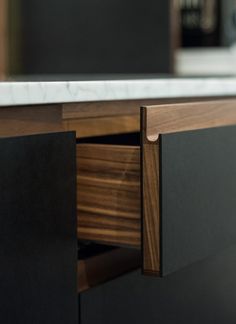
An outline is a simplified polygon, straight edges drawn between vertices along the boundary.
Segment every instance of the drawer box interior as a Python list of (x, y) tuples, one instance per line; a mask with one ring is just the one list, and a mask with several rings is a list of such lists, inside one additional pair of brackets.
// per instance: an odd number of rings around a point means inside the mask
[(121, 145), (123, 141), (122, 136), (112, 142), (116, 144), (106, 144), (104, 139), (99, 143), (78, 143), (76, 149), (77, 171), (77, 233), (79, 239), (86, 240), (111, 245), (139, 248), (141, 244), (141, 212), (140, 189), (140, 147), (137, 145)]

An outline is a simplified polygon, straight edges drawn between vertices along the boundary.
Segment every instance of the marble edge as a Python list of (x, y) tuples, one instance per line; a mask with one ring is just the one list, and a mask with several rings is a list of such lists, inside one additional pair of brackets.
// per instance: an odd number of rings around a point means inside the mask
[(0, 106), (9, 106), (22, 105), (63, 103), (82, 102), (103, 101), (122, 100), (149, 99), (190, 97), (223, 96), (236, 96), (236, 77), (215, 77), (210, 78), (154, 79), (116, 80), (77, 81), (63, 82), (4, 82), (0, 83)]

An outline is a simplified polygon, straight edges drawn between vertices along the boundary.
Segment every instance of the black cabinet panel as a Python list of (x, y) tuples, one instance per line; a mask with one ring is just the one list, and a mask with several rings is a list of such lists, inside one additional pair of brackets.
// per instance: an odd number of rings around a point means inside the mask
[(236, 130), (236, 126), (224, 127), (161, 135), (160, 143), (161, 179), (161, 262), (163, 275), (173, 272), (193, 262), (217, 253), (222, 249), (236, 243)]
[(83, 324), (127, 324), (131, 323), (140, 324), (207, 324), (211, 323), (218, 324), (236, 324), (236, 318), (235, 302), (236, 298), (236, 247), (232, 247), (217, 255), (196, 263), (164, 278), (157, 278), (142, 276), (139, 272), (135, 272), (98, 287), (86, 292), (81, 295), (81, 316)]
[(0, 165), (0, 277), (0, 324), (49, 324), (53, 323), (62, 324), (77, 324), (76, 264), (77, 260), (75, 184), (75, 135), (71, 133), (58, 133), (52, 134), (0, 139), (0, 150), (1, 154)]

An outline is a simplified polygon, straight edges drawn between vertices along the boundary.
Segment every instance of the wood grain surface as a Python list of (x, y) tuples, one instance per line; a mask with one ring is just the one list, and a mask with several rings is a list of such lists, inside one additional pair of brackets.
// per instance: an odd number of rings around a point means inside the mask
[(63, 131), (62, 117), (60, 105), (45, 105), (39, 106), (35, 105), (33, 106), (11, 107), (0, 107), (0, 137), (18, 136), (43, 133)]
[[(144, 105), (157, 105), (181, 102), (190, 102), (194, 100), (200, 100), (200, 98), (187, 98), (167, 99), (150, 99), (128, 100), (111, 101), (68, 103), (62, 104), (62, 109), (63, 127), (69, 131), (75, 131), (78, 138), (95, 136), (117, 134), (123, 133), (138, 132), (140, 131), (140, 107)], [(205, 102), (210, 98), (204, 98)]]
[(63, 125), (66, 130), (75, 130), (78, 138), (103, 135), (136, 132), (140, 130), (140, 122), (139, 109), (140, 105), (135, 101), (100, 101), (102, 102), (71, 103), (62, 105)]
[(122, 246), (140, 247), (141, 228), (140, 223), (141, 216), (140, 197), (140, 147), (112, 145), (78, 144), (77, 147), (77, 204), (78, 226), (77, 231), (79, 239), (83, 239)]
[[(140, 103), (134, 100), (130, 101), (126, 100), (120, 101), (106, 101), (90, 102), (68, 103), (63, 103), (63, 119), (91, 118), (118, 116), (138, 114), (139, 112)], [(144, 103), (144, 101), (141, 102)]]
[[(5, 107), (0, 107), (0, 136), (16, 136), (63, 130), (68, 131), (76, 131), (77, 138), (125, 133), (136, 132), (140, 132), (140, 105), (158, 104), (182, 102), (191, 102), (194, 98), (179, 98), (177, 99), (154, 99), (130, 100), (102, 102), (82, 103), (71, 103), (52, 105), (35, 105), (27, 106)], [(206, 104), (209, 98), (204, 98)], [(200, 100), (198, 98), (194, 100)]]
[(65, 130), (70, 131), (76, 131), (77, 138), (89, 137), (94, 136), (108, 135), (125, 133), (138, 132), (140, 129), (140, 121), (139, 114), (135, 115), (128, 115), (120, 116), (122, 115), (105, 117), (91, 118), (80, 118), (63, 120), (63, 125)]
[(227, 100), (223, 100), (188, 103), (174, 104), (150, 106), (143, 107), (143, 114), (145, 114), (146, 122), (144, 126), (146, 132), (146, 136), (149, 141), (156, 141), (160, 133), (161, 134), (206, 128), (210, 128), (220, 126), (232, 125), (236, 123), (236, 99), (231, 99)]
[(80, 293), (100, 284), (107, 281), (134, 270), (139, 268), (141, 265), (141, 251), (122, 248), (118, 248), (113, 250), (84, 259), (78, 261), (78, 292)]
[[(88, 102), (66, 103), (62, 103), (62, 109), (63, 119), (94, 118), (130, 115), (138, 115), (141, 106), (147, 105), (164, 104), (190, 101), (197, 100), (201, 100), (198, 98), (177, 98), (175, 99), (171, 98), (155, 99), (151, 99), (145, 98), (147, 99), (125, 100), (102, 101)], [(204, 99), (207, 100), (207, 98)]]
[(144, 144), (142, 147), (142, 217), (142, 242), (143, 264), (143, 273), (150, 275), (159, 275), (160, 271), (160, 199), (159, 176), (159, 146), (152, 144)]

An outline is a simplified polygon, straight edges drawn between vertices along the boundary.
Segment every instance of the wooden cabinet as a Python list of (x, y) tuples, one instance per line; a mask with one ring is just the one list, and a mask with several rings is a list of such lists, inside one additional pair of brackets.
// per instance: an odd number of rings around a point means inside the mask
[[(189, 272), (191, 267), (202, 270), (195, 262), (211, 257), (236, 243), (236, 202), (235, 198), (236, 186), (236, 99), (198, 102), (172, 103), (165, 104), (152, 100), (151, 105), (141, 107), (141, 121), (139, 125), (140, 101), (124, 102), (126, 115), (121, 112), (122, 101), (118, 105), (113, 103), (99, 104), (73, 104), (30, 107), (7, 107), (0, 110), (0, 131), (2, 144), (8, 135), (15, 139), (30, 136), (45, 136), (48, 144), (55, 134), (46, 133), (69, 130), (76, 131), (77, 139), (70, 151), (66, 151), (66, 145), (59, 151), (51, 149), (50, 154), (44, 157), (38, 149), (39, 160), (32, 159), (36, 166), (47, 161), (53, 172), (48, 172), (47, 187), (41, 185), (39, 192), (42, 196), (44, 188), (48, 198), (62, 188), (55, 200), (61, 213), (61, 227), (58, 231), (63, 237), (59, 245), (65, 261), (63, 274), (60, 267), (55, 270), (58, 276), (71, 273), (71, 279), (64, 284), (60, 281), (54, 282), (53, 289), (58, 289), (58, 282), (67, 290), (63, 298), (73, 295), (68, 307), (75, 308), (76, 290), (76, 254), (72, 261), (72, 253), (76, 253), (77, 239), (79, 256), (77, 262), (78, 293), (83, 293), (90, 288), (141, 267), (144, 275), (165, 276), (170, 274), (184, 281), (185, 271)], [(66, 235), (64, 231), (69, 223), (74, 231), (73, 246), (67, 251)], [(34, 179), (30, 173), (24, 180), (22, 175), (22, 182), (27, 180), (26, 197), (30, 194), (30, 185), (36, 190)], [(57, 219), (49, 213), (45, 228), (50, 221), (48, 229), (51, 230), (52, 221)], [(139, 279), (136, 283), (145, 286), (144, 280), (158, 280), (154, 278)], [(180, 289), (177, 278), (176, 283), (167, 287), (171, 292), (175, 286)], [(132, 122), (124, 126), (122, 122), (125, 116)], [(77, 214), (77, 225), (68, 215)], [(52, 267), (61, 263), (56, 259), (52, 258)], [(191, 286), (199, 272), (194, 270), (194, 277), (191, 277)], [(32, 227), (34, 231), (38, 222), (33, 217)], [(25, 155), (26, 163), (31, 164), (30, 156)], [(73, 174), (76, 183), (67, 179)], [(46, 284), (48, 272), (41, 281)], [(32, 278), (37, 278), (37, 272), (32, 272)], [(17, 150), (24, 150), (24, 146), (17, 146)], [(157, 290), (161, 286), (166, 284), (155, 284)], [(50, 247), (45, 246), (46, 252), (50, 252)], [(45, 267), (45, 272), (50, 271), (51, 267)], [(35, 259), (31, 265), (35, 271)], [(215, 267), (211, 266), (208, 270), (208, 274)], [(5, 208), (11, 211), (11, 204)], [(57, 177), (51, 178), (55, 171)], [(15, 204), (16, 214), (19, 208)], [(1, 162), (7, 165), (6, 159)], [(76, 204), (73, 195), (77, 196)], [(64, 209), (68, 205), (68, 213)], [(79, 249), (83, 246), (83, 254)], [(16, 168), (12, 174), (17, 174)]]

